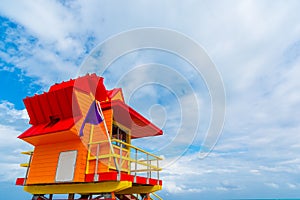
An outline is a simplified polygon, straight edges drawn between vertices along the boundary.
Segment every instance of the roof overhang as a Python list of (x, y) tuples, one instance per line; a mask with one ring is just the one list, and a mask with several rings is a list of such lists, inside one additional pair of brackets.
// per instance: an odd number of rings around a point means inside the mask
[(131, 135), (132, 139), (145, 137), (162, 135), (163, 131), (144, 117), (136, 111), (127, 105), (123, 102), (119, 100), (113, 100), (115, 101), (101, 103), (102, 110), (111, 109), (113, 110), (113, 117), (115, 121), (130, 129), (131, 131)]
[(70, 130), (81, 117), (81, 116), (78, 117), (65, 119), (63, 120), (59, 120), (58, 122), (51, 126), (50, 127), (48, 123), (38, 124), (40, 125), (34, 125), (32, 126), (20, 135), (17, 137), (20, 139), (42, 135), (58, 132)]

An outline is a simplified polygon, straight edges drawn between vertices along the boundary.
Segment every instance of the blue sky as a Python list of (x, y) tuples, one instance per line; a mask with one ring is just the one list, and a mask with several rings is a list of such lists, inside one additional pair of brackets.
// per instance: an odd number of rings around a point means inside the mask
[[(165, 156), (163, 177), (164, 188), (160, 195), (167, 199), (221, 199), (248, 198), (300, 198), (300, 143), (300, 96), (299, 92), (300, 86), (300, 24), (299, 17), (300, 2), (295, 0), (211, 1), (122, 1), (118, 2), (102, 1), (49, 1), (28, 1), (2, 0), (0, 4), (0, 85), (1, 89), (0, 98), (0, 192), (2, 197), (10, 193), (9, 199), (30, 199), (30, 196), (14, 185), (15, 178), (24, 176), (25, 171), (17, 166), (22, 162), (26, 162), (26, 158), (18, 153), (31, 147), (15, 138), (28, 127), (28, 118), (22, 102), (23, 98), (45, 91), (54, 83), (76, 77), (79, 73), (81, 64), (92, 49), (109, 37), (127, 30), (144, 27), (157, 27), (175, 30), (192, 38), (202, 46), (215, 64), (222, 77), (226, 91), (226, 119), (222, 135), (215, 148), (206, 159), (199, 159), (198, 153), (210, 120), (210, 106), (209, 92), (200, 76), (195, 76), (189, 64), (172, 54), (153, 50), (147, 50), (130, 53), (114, 62), (104, 75), (106, 85), (110, 88), (115, 86), (123, 86), (125, 91), (130, 91), (130, 86), (136, 90), (132, 95), (125, 93), (128, 103), (163, 128), (165, 135), (159, 138), (144, 139), (134, 143)], [(182, 90), (182, 84), (163, 73), (175, 92), (181, 91), (179, 97), (162, 85), (153, 84), (140, 87), (133, 83), (139, 83), (146, 77), (161, 77), (161, 72), (155, 69), (148, 63), (156, 63), (168, 66), (186, 79), (196, 92), (200, 121), (199, 129), (193, 136), (189, 135), (194, 117), (193, 112), (196, 107), (191, 106), (192, 96)], [(125, 74), (127, 82), (116, 85), (116, 81)], [(176, 137), (179, 129), (185, 133), (187, 137)], [(188, 113), (184, 122), (181, 118), (183, 109)], [(146, 70), (138, 66), (148, 64)]]

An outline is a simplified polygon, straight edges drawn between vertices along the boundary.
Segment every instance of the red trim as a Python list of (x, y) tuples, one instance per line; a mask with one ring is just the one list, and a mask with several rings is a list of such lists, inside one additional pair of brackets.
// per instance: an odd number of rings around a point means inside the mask
[(147, 178), (145, 177), (136, 176), (136, 183), (143, 184), (147, 184)]
[(17, 177), (16, 182), (15, 184), (21, 186), (23, 186), (25, 181), (25, 178), (18, 178)]
[[(122, 173), (121, 172), (120, 181), (128, 181), (132, 182), (136, 184), (148, 185), (162, 185), (162, 181), (160, 180), (149, 178), (149, 183), (147, 184), (147, 179), (146, 177), (136, 176), (136, 182), (134, 182), (134, 177), (135, 176), (124, 173)], [(106, 172), (102, 173), (98, 173), (98, 176), (99, 178), (98, 182), (107, 181), (117, 181), (117, 172)], [(85, 182), (94, 182), (94, 174), (88, 174), (86, 175), (85, 176)]]
[[(97, 182), (108, 181), (117, 181), (117, 172), (106, 172), (102, 173), (98, 173), (99, 179), (99, 181)], [(162, 185), (162, 180), (160, 180), (149, 178), (149, 184), (147, 184), (147, 178), (138, 176), (136, 176), (136, 184), (151, 185)], [(121, 173), (121, 181), (127, 181), (134, 182), (134, 177), (135, 176), (124, 173)], [(85, 176), (85, 182), (94, 182), (94, 174), (88, 174), (86, 175)], [(17, 178), (15, 184), (21, 186), (23, 186), (25, 181), (25, 178)]]

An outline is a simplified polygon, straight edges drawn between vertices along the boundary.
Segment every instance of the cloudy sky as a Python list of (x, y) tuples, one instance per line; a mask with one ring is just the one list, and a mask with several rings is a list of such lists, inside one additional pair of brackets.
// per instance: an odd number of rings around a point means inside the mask
[[(123, 87), (127, 103), (146, 116), (164, 130), (164, 136), (136, 141), (135, 145), (144, 146), (149, 150), (165, 157), (163, 177), (164, 189), (159, 194), (166, 199), (219, 199), (252, 198), (300, 198), (300, 119), (300, 80), (300, 1), (285, 0), (221, 1), (202, 0), (198, 1), (84, 1), (69, 0), (53, 1), (48, 0), (32, 1), (1, 0), (0, 5), (0, 88), (0, 190), (1, 196), (11, 199), (30, 199), (30, 195), (23, 192), (21, 187), (14, 186), (15, 179), (24, 175), (24, 170), (19, 168), (19, 163), (26, 162), (26, 157), (18, 154), (32, 147), (15, 138), (29, 127), (27, 114), (22, 101), (23, 98), (48, 90), (53, 83), (74, 78), (84, 71), (82, 64), (90, 53), (101, 43), (119, 33), (137, 28), (154, 27), (176, 31), (194, 40), (204, 49), (215, 65), (221, 75), (226, 92), (226, 117), (222, 134), (213, 151), (203, 159), (199, 159), (199, 151), (210, 122), (211, 110), (210, 92), (201, 76), (195, 73), (192, 66), (179, 56), (166, 52), (153, 49), (134, 51), (113, 62), (103, 75), (108, 88), (119, 86)], [(142, 84), (145, 79), (148, 84)]]

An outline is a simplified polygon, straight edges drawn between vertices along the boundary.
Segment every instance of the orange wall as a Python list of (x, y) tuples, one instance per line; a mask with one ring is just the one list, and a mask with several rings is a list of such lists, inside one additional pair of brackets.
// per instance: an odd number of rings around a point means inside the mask
[[(76, 97), (83, 116), (82, 119), (77, 122), (75, 126), (78, 131), (78, 133), (80, 129), (83, 121), (88, 111), (93, 100), (94, 100), (92, 96), (83, 92), (77, 91), (75, 91), (75, 95)], [(106, 136), (105, 134), (104, 123), (100, 123), (100, 127), (95, 125), (93, 141), (97, 141), (105, 139), (104, 136)], [(112, 127), (113, 113), (112, 109), (108, 109), (110, 110), (104, 110), (103, 113), (105, 121), (106, 122), (109, 133), (113, 132), (112, 131)], [(89, 140), (90, 130), (91, 124), (86, 124), (83, 131), (84, 135), (82, 139), (86, 142), (87, 144)]]
[(49, 133), (35, 136), (28, 137), (21, 139), (35, 146), (43, 145), (48, 144), (55, 143), (66, 142), (72, 140), (78, 140), (78, 136), (76, 127), (74, 125), (71, 129), (63, 131), (61, 131), (53, 133)]
[(87, 151), (85, 147), (80, 140), (53, 144), (41, 145), (35, 147), (33, 156), (28, 177), (27, 184), (53, 183), (55, 182), (55, 178), (58, 161), (59, 156), (60, 152), (66, 151), (77, 150), (77, 154), (76, 167), (74, 177), (74, 182), (83, 182), (85, 177), (85, 170)]
[[(95, 143), (103, 141), (105, 142), (100, 143), (99, 148), (99, 156), (102, 155), (109, 154), (110, 152), (109, 145), (107, 141), (107, 137), (104, 126), (104, 122), (99, 125), (94, 125), (94, 130), (92, 135), (90, 134), (91, 126), (93, 125), (87, 124), (86, 130), (84, 132), (85, 135), (90, 135), (88, 136), (89, 137), (85, 136), (85, 141), (84, 143), (88, 144), (88, 141)], [(112, 126), (112, 110), (106, 110), (104, 111), (103, 112), (104, 116), (109, 132), (111, 132)], [(101, 159), (99, 163), (98, 164), (98, 168), (97, 172), (107, 172), (108, 170), (108, 159)], [(88, 173), (90, 174), (95, 172), (95, 160), (91, 160), (89, 164), (89, 168)], [(91, 156), (96, 156), (97, 154), (97, 144), (93, 144), (90, 149), (91, 151)]]

